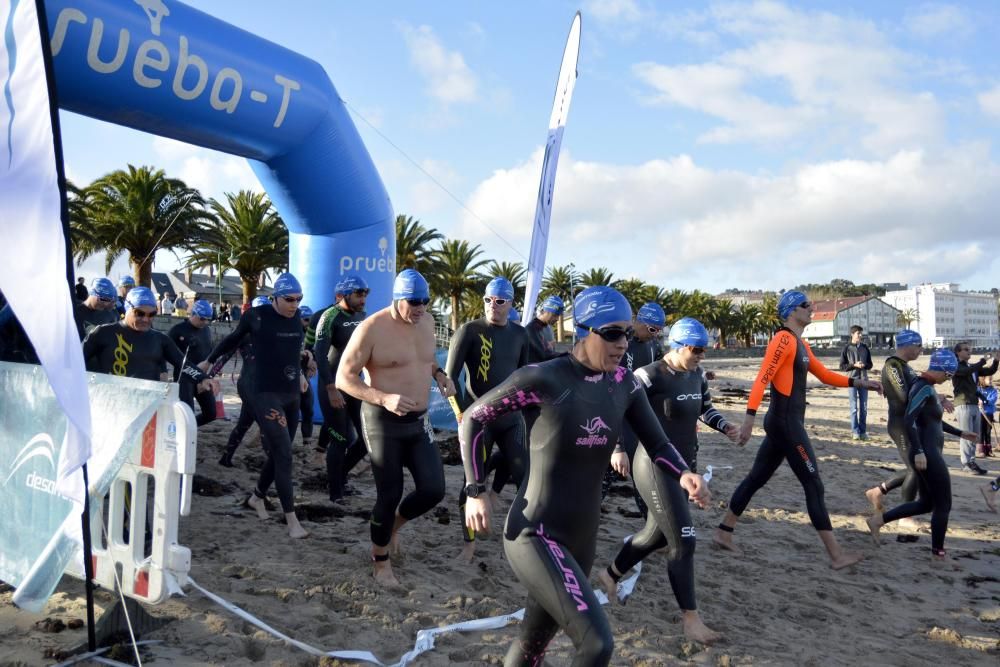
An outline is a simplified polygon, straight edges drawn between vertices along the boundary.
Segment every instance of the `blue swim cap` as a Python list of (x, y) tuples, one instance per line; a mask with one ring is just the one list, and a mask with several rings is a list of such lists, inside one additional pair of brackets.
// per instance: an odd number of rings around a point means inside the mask
[(429, 287), (425, 278), (417, 271), (413, 269), (405, 269), (396, 276), (393, 286), (393, 300), (419, 299), (429, 299)]
[(131, 310), (137, 307), (157, 307), (157, 300), (151, 289), (144, 287), (134, 287), (128, 293), (124, 299), (126, 310)]
[(538, 310), (553, 313), (560, 316), (564, 310), (564, 302), (558, 295), (551, 295), (544, 300), (538, 308)]
[(709, 342), (709, 335), (707, 330), (701, 322), (694, 318), (688, 317), (683, 317), (672, 325), (668, 337), (668, 341), (671, 348), (676, 349), (687, 346), (702, 347), (707, 347)]
[(130, 276), (126, 275), (119, 280), (118, 287), (134, 287), (136, 284), (134, 279)]
[(302, 294), (303, 291), (299, 282), (293, 274), (286, 272), (279, 275), (275, 281), (272, 294), (276, 297), (285, 296), (295, 294)]
[(636, 321), (651, 326), (661, 328), (665, 327), (665, 314), (662, 308), (654, 302), (648, 302), (640, 308), (636, 316)]
[(898, 348), (913, 345), (922, 345), (922, 336), (917, 332), (910, 329), (903, 329), (896, 334), (895, 339), (895, 347)]
[(261, 295), (254, 298), (251, 304), (252, 307), (256, 307), (270, 304), (269, 297)]
[(590, 334), (584, 326), (597, 329), (610, 323), (621, 321), (632, 322), (632, 312), (631, 307), (627, 300), (620, 292), (609, 286), (593, 286), (585, 289), (576, 296), (573, 306), (574, 318), (578, 338), (583, 338)]
[(362, 277), (355, 275), (350, 275), (338, 282), (335, 289), (336, 296), (348, 295), (356, 291), (370, 289), (367, 283)]
[(808, 302), (808, 298), (803, 292), (792, 290), (784, 293), (778, 302), (777, 309), (779, 317), (783, 320), (787, 319), (794, 310), (803, 303)]
[(114, 299), (117, 295), (114, 284), (107, 277), (99, 277), (92, 281), (90, 290), (93, 295), (105, 299)]
[(299, 317), (302, 319), (307, 319), (312, 317), (314, 311), (309, 307), (304, 305), (299, 307)]
[(205, 319), (211, 319), (213, 315), (213, 309), (210, 303), (205, 300), (196, 300), (193, 305), (191, 311), (193, 314)]
[(511, 300), (514, 298), (514, 288), (510, 281), (500, 275), (492, 279), (485, 289), (485, 296), (501, 298)]
[(511, 307), (509, 314), (508, 321), (511, 322), (520, 323), (520, 314), (515, 308)]
[(957, 370), (958, 362), (956, 355), (952, 350), (945, 348), (941, 348), (934, 351), (930, 359), (929, 366), (929, 370), (936, 371), (943, 371), (952, 374)]

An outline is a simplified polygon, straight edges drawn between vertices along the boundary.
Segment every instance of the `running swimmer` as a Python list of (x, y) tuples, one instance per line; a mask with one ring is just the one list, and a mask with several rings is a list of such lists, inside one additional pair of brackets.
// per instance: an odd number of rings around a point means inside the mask
[[(188, 362), (193, 365), (200, 364), (212, 349), (212, 334), (208, 326), (213, 314), (211, 304), (204, 300), (198, 300), (193, 303), (190, 316), (172, 327), (167, 334), (185, 356)], [(194, 384), (180, 373), (180, 369), (175, 366), (173, 377), (175, 382), (179, 382), (179, 398), (194, 410), (194, 403), (196, 399), (200, 409), (196, 422), (199, 427), (216, 419), (215, 394), (206, 391), (196, 392)]]
[(245, 396), (252, 408), (266, 448), (267, 458), (256, 487), (246, 502), (263, 521), (269, 517), (265, 501), (272, 482), (276, 487), (290, 537), (294, 539), (307, 537), (309, 533), (302, 527), (295, 513), (292, 479), (292, 442), (299, 418), (301, 365), (303, 355), (310, 356), (302, 348), (304, 336), (301, 320), (297, 316), (299, 305), (302, 300), (302, 289), (297, 279), (290, 273), (283, 273), (274, 281), (273, 304), (252, 308), (241, 317), (235, 330), (218, 344), (204, 363), (206, 367), (224, 355), (235, 351), (244, 340), (249, 339), (256, 354), (252, 383)]
[(880, 544), (879, 531), (885, 524), (898, 519), (931, 512), (931, 541), (932, 561), (939, 563), (947, 560), (944, 545), (952, 499), (949, 471), (942, 454), (945, 431), (966, 441), (975, 442), (977, 435), (973, 432), (960, 430), (942, 421), (943, 414), (934, 386), (951, 378), (958, 367), (958, 360), (952, 350), (938, 349), (932, 354), (928, 370), (920, 374), (914, 381), (909, 392), (904, 421), (907, 437), (909, 461), (917, 475), (919, 487), (919, 499), (898, 506), (884, 513), (867, 518), (866, 522), (876, 544)]
[(337, 302), (323, 313), (316, 326), (314, 349), (319, 375), (317, 385), (323, 420), (317, 446), (325, 455), (330, 501), (335, 502), (356, 492), (346, 484), (347, 475), (365, 456), (366, 450), (361, 438), (361, 401), (353, 396), (346, 396), (335, 385), (336, 374), (347, 343), (365, 318), (365, 308), (369, 287), (362, 277), (351, 275), (341, 280), (335, 287)]
[[(462, 324), (451, 339), (445, 371), (449, 377), (458, 378), (464, 368), (465, 378), (461, 391), (449, 399), (459, 425), (466, 409), (476, 400), (508, 377), (511, 373), (527, 364), (529, 344), (525, 329), (508, 321), (514, 295), (514, 287), (506, 278), (496, 277), (487, 285), (484, 296), (485, 317)], [(512, 413), (493, 422), (485, 428), (483, 444), (487, 459), (496, 443), (505, 464), (501, 472), (505, 477), (509, 475), (517, 486), (521, 484), (525, 463), (525, 429), (523, 417), (518, 413)], [(461, 557), (464, 562), (471, 562), (475, 553), (475, 533), (463, 525), (464, 546)], [(467, 497), (470, 491), (475, 498), (481, 492), (476, 485), (470, 484), (463, 487), (459, 495), (460, 516), (464, 516)]]
[(109, 279), (101, 277), (93, 279), (88, 296), (83, 301), (74, 303), (74, 316), (81, 342), (94, 328), (101, 325), (114, 323), (120, 320), (115, 310), (115, 303), (116, 293), (114, 285)]
[[(669, 580), (676, 600), (681, 610), (685, 637), (705, 643), (717, 641), (721, 636), (704, 625), (697, 610), (694, 581), (695, 530), (690, 518), (687, 495), (674, 479), (652, 464), (644, 448), (636, 449), (631, 470), (628, 457), (617, 448), (611, 464), (625, 477), (631, 472), (633, 480), (647, 506), (652, 508), (641, 531), (627, 539), (610, 566), (600, 571), (598, 577), (610, 600), (618, 601), (617, 583), (624, 574), (654, 551), (667, 547)], [(634, 376), (641, 382), (660, 425), (692, 471), (697, 471), (698, 425), (699, 420), (738, 443), (739, 429), (724, 418), (712, 404), (708, 383), (700, 366), (709, 342), (708, 331), (695, 318), (683, 318), (672, 325), (668, 340), (671, 348), (662, 359), (638, 369)]]
[(771, 398), (764, 424), (765, 434), (750, 472), (734, 492), (727, 511), (714, 536), (715, 543), (728, 550), (739, 552), (732, 540), (734, 527), (755, 493), (766, 484), (783, 460), (787, 461), (804, 489), (809, 517), (828, 553), (832, 569), (841, 569), (862, 560), (863, 554), (844, 552), (835, 538), (824, 500), (824, 490), (817, 461), (804, 425), (806, 384), (808, 373), (812, 374), (825, 384), (838, 387), (861, 386), (881, 392), (881, 382), (874, 380), (849, 378), (828, 369), (816, 359), (807, 343), (801, 339), (802, 330), (812, 321), (813, 306), (802, 292), (792, 290), (784, 293), (778, 303), (778, 313), (784, 325), (769, 342), (760, 370), (751, 390), (746, 415), (740, 431), (740, 443), (745, 444), (751, 435), (756, 413), (767, 387), (771, 387)]
[[(626, 299), (611, 287), (597, 286), (584, 289), (573, 302), (578, 341), (571, 355), (519, 369), (466, 410), (459, 434), (467, 481), (482, 486), (485, 478), (483, 442), (488, 424), (528, 405), (540, 405), (541, 413), (530, 438), (529, 470), (508, 515), (504, 532), (505, 554), (514, 572), (529, 594), (519, 636), (506, 655), (505, 665), (541, 665), (547, 645), (559, 629), (564, 629), (576, 648), (575, 665), (608, 665), (615, 646), (608, 621), (588, 581), (595, 554), (601, 502), (601, 479), (626, 421), (635, 431), (654, 464), (679, 483), (701, 507), (710, 499), (703, 478), (691, 472), (662, 430), (638, 380), (626, 369), (619, 366), (631, 334), (632, 311)], [(468, 498), (465, 520), (470, 530), (489, 531), (492, 514), (488, 495)]]
[[(389, 559), (390, 553), (400, 554), (399, 531), (407, 522), (420, 516), (438, 504), (445, 495), (443, 464), (426, 415), (430, 394), (429, 382), (434, 380), (444, 399), (455, 394), (453, 382), (438, 365), (435, 358), (434, 319), (427, 309), (430, 299), (428, 284), (420, 273), (406, 268), (394, 280), (392, 304), (363, 321), (348, 342), (336, 374), (336, 388), (362, 401), (362, 432), (370, 456), (377, 494), (370, 525), (375, 580), (382, 585), (398, 585)], [(414, 478), (415, 490), (403, 499), (403, 470), (405, 466)], [(361, 370), (367, 370), (368, 385), (360, 379)]]

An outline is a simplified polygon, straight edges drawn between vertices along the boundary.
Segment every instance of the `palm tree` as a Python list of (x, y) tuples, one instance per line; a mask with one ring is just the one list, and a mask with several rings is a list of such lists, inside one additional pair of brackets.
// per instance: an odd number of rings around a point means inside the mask
[[(85, 188), (82, 189), (67, 179), (67, 200), (69, 216), (70, 242), (73, 256), (81, 261), (85, 258), (103, 249), (94, 233), (90, 218), (90, 210), (91, 204), (89, 191)], [(104, 272), (110, 271), (109, 265)]]
[(762, 313), (760, 307), (749, 303), (742, 303), (733, 310), (733, 332), (742, 343), (747, 347), (752, 346), (754, 336), (762, 330)]
[(782, 326), (783, 324), (778, 314), (777, 307), (779, 297), (774, 294), (767, 294), (764, 299), (760, 307), (761, 311), (761, 332), (769, 335)]
[(628, 300), (632, 307), (633, 311), (637, 311), (646, 301), (645, 297), (650, 295), (649, 287), (643, 280), (632, 278), (615, 281), (613, 287), (618, 291)]
[(598, 267), (579, 274), (579, 282), (581, 286), (586, 287), (605, 285), (609, 286), (613, 284), (614, 280), (613, 272), (604, 267)]
[(523, 264), (519, 262), (498, 262), (494, 260), (489, 265), (483, 273), (491, 279), (495, 277), (503, 277), (510, 281), (514, 287), (515, 294), (514, 301), (520, 304), (524, 303), (526, 280), (526, 271)]
[(710, 296), (704, 314), (705, 319), (703, 323), (709, 328), (719, 329), (719, 346), (725, 348), (730, 332), (735, 328), (737, 321), (734, 315), (731, 299), (722, 299), (712, 296)]
[(918, 312), (915, 308), (910, 308), (901, 311), (897, 316), (896, 321), (898, 325), (904, 328), (910, 328), (911, 324), (919, 319)]
[(112, 265), (121, 255), (127, 253), (137, 285), (150, 286), (152, 259), (156, 249), (174, 250), (178, 248), (193, 249), (213, 216), (204, 209), (205, 201), (197, 190), (188, 187), (183, 181), (166, 177), (163, 170), (128, 165), (128, 169), (114, 171), (94, 181), (82, 196), (76, 196), (77, 229), (86, 224), (90, 235), (89, 240), (80, 237), (76, 258), (78, 263), (102, 249), (106, 252), (105, 271), (109, 272)]
[[(540, 294), (542, 298), (552, 295), (560, 296), (564, 302), (571, 304), (575, 289), (579, 289), (579, 277), (571, 265), (557, 267), (551, 267), (547, 270), (542, 282), (542, 288)], [(565, 312), (560, 316), (556, 336), (558, 341), (562, 343)], [(529, 320), (533, 314), (526, 314), (523, 316)]]
[(400, 214), (396, 218), (395, 224), (396, 230), (396, 270), (400, 271), (405, 268), (412, 268), (426, 276), (432, 270), (434, 250), (432, 244), (436, 241), (444, 241), (444, 236), (435, 229), (424, 227), (420, 221), (412, 217)]
[(479, 258), (483, 252), (479, 244), (471, 248), (466, 240), (449, 240), (442, 242), (440, 248), (434, 251), (434, 264), (427, 277), (434, 291), (447, 296), (451, 311), (451, 328), (457, 330), (462, 314), (461, 305), (465, 292), (472, 291), (481, 295), (482, 276), (476, 272), (488, 264), (488, 260)]
[(226, 193), (226, 204), (213, 199), (209, 203), (217, 221), (206, 229), (199, 245), (194, 249), (187, 262), (188, 267), (221, 266), (219, 276), (227, 269), (234, 269), (241, 277), (244, 303), (248, 303), (256, 296), (259, 279), (271, 269), (283, 269), (288, 267), (289, 234), (281, 218), (265, 194), (244, 190), (236, 194)]

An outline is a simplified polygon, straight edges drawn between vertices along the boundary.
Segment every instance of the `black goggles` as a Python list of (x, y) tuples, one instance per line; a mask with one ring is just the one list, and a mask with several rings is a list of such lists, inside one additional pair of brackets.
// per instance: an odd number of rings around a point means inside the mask
[(612, 343), (619, 342), (623, 337), (626, 341), (630, 341), (634, 335), (634, 329), (630, 327), (624, 329), (617, 327), (606, 327), (595, 329), (585, 325), (579, 325), (588, 331), (597, 335), (607, 342)]
[(430, 298), (423, 298), (419, 299), (404, 299), (411, 307), (426, 306), (430, 303)]

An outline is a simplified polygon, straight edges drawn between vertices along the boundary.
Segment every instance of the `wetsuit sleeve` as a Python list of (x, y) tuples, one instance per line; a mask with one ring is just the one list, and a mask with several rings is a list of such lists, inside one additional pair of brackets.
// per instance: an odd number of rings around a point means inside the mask
[(844, 387), (853, 386), (853, 379), (830, 370), (821, 363), (814, 355), (808, 344), (803, 341), (803, 344), (807, 351), (809, 358), (809, 372), (819, 379), (823, 383), (831, 386)]
[(212, 365), (220, 357), (224, 355), (230, 355), (236, 351), (242, 339), (251, 332), (252, 320), (257, 316), (251, 309), (241, 316), (236, 327), (231, 333), (221, 340), (207, 357), (207, 361)]
[(448, 399), (456, 418), (460, 418), (472, 403), (471, 397), (466, 394), (467, 387), (459, 384), (458, 379), (466, 360), (468, 344), (467, 326), (462, 324), (452, 337), (450, 342), (448, 355), (445, 367), (445, 372), (453, 381), (456, 387), (456, 394)]
[(961, 436), (963, 432), (962, 430), (946, 422), (942, 421), (942, 429), (945, 433), (956, 436)]
[(754, 415), (759, 407), (765, 391), (782, 366), (791, 362), (796, 348), (793, 334), (786, 331), (780, 331), (769, 341), (760, 370), (752, 386), (747, 406), (747, 413)]
[(459, 431), (460, 448), (467, 483), (484, 483), (486, 475), (486, 462), (485, 429), (490, 423), (503, 416), (529, 406), (543, 403), (549, 394), (545, 372), (540, 366), (532, 365), (515, 371), (503, 382), (489, 391), (472, 404), (465, 412)]
[(305, 348), (312, 351), (314, 346), (318, 329), (323, 316), (329, 309), (314, 314), (311, 318), (305, 334)]
[(913, 454), (922, 454), (924, 449), (918, 422), (925, 404), (934, 397), (933, 389), (927, 385), (923, 385), (909, 397), (906, 413), (904, 419), (904, 425), (907, 435), (907, 441)]
[(209, 377), (197, 367), (186, 362), (184, 356), (172, 339), (164, 335), (162, 338), (162, 357), (175, 368), (181, 368), (180, 373), (198, 384)]
[(708, 381), (703, 372), (702, 374), (702, 409), (700, 419), (707, 425), (717, 431), (724, 433), (729, 424), (722, 414), (713, 406)]
[(97, 364), (97, 359), (101, 348), (100, 337), (100, 333), (104, 328), (102, 325), (93, 329), (87, 334), (83, 340), (83, 356), (87, 370), (92, 372), (96, 372)]
[(530, 363), (529, 353), (530, 345), (530, 338), (526, 330), (522, 328), (523, 342), (517, 364), (517, 368), (524, 367)]
[(625, 413), (625, 419), (636, 435), (640, 443), (645, 449), (651, 461), (674, 479), (679, 479), (683, 473), (689, 471), (689, 467), (670, 441), (656, 417), (650, 404), (645, 391), (638, 388), (631, 395), (632, 399)]
[(324, 311), (317, 324), (316, 330), (311, 328), (306, 335), (306, 342), (307, 350), (310, 346), (309, 333), (313, 333), (312, 349), (317, 367), (319, 385), (324, 386), (334, 383), (335, 379), (329, 363), (328, 355), (332, 340), (333, 323), (336, 318), (337, 310), (334, 306)]
[(905, 370), (902, 366), (901, 362), (895, 359), (888, 359), (885, 364), (882, 375), (883, 391), (887, 401), (902, 404), (906, 402), (908, 393), (908, 389), (905, 378)]

